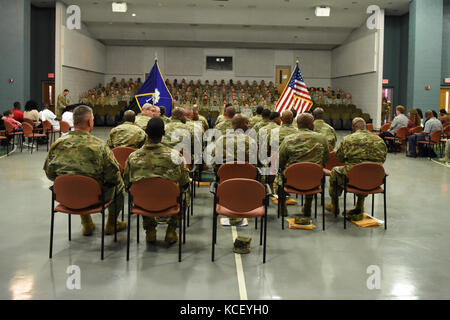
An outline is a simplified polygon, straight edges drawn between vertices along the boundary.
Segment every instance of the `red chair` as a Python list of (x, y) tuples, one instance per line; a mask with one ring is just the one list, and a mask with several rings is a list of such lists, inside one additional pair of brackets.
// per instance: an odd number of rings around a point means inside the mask
[(396, 143), (399, 143), (401, 147), (402, 146), (404, 142), (405, 144), (408, 137), (408, 128), (406, 127), (401, 127), (396, 130), (395, 135), (394, 137), (384, 137), (384, 140), (387, 140), (394, 141), (394, 145)]
[(428, 155), (430, 155), (430, 151), (432, 150), (433, 146), (439, 146), (441, 143), (441, 139), (442, 131), (440, 130), (436, 130), (430, 134), (429, 139), (428, 141), (417, 141), (418, 144), (426, 145), (428, 150)]
[[(46, 120), (42, 122), (43, 129), (45, 134), (47, 134), (49, 139), (50, 139), (50, 145), (52, 142), (52, 140), (55, 141), (55, 133), (59, 133), (61, 137), (61, 132), (62, 131), (53, 129), (53, 127), (50, 121)], [(51, 134), (51, 138), (50, 136)]]
[[(256, 218), (261, 217), (260, 245), (263, 245), (263, 264), (266, 260), (266, 245), (267, 223), (267, 212), (270, 190), (268, 185), (265, 186), (258, 181), (252, 179), (238, 178), (229, 179), (219, 184), (213, 183), (210, 190), (214, 194), (213, 217), (212, 244), (212, 254), (211, 258), (214, 262), (215, 252), (215, 246), (217, 238), (217, 216), (222, 215), (231, 218)], [(264, 246), (263, 243), (263, 232), (264, 234)]]
[(0, 135), (0, 141), (5, 140), (6, 140), (7, 143), (6, 144), (7, 153), (6, 154), (8, 157), (9, 153), (9, 142), (7, 137), (5, 136)]
[(390, 129), (391, 125), (392, 124), (388, 122), (388, 123), (385, 124), (381, 126), (380, 131), (380, 132), (375, 133), (378, 135), (382, 133), (386, 132)]
[(186, 239), (185, 228), (183, 227), (182, 218), (185, 222), (185, 209), (183, 205), (183, 195), (187, 190), (181, 192), (177, 184), (167, 179), (157, 178), (146, 178), (133, 183), (129, 189), (128, 218), (127, 245), (127, 262), (129, 258), (131, 215), (136, 213), (137, 217), (137, 241), (139, 244), (139, 216), (154, 217), (166, 217), (179, 215), (179, 249), (178, 260), (181, 262), (182, 237), (184, 244)]
[[(31, 155), (33, 152), (34, 146), (35, 140), (36, 142), (37, 150), (38, 152), (38, 147), (39, 145), (37, 141), (38, 138), (46, 138), (46, 135), (41, 133), (36, 133), (33, 129), (33, 128), (29, 123), (25, 122), (23, 122), (22, 127), (23, 125), (24, 135), (27, 139), (28, 137), (28, 142), (31, 138), (32, 143), (31, 148)], [(48, 147), (48, 138), (47, 141), (47, 152), (49, 148)], [(30, 149), (30, 148), (28, 144), (28, 149)]]
[[(105, 202), (101, 186), (95, 179), (89, 177), (77, 175), (64, 175), (56, 178), (53, 186), (49, 188), (52, 192), (51, 222), (50, 245), (49, 257), (52, 258), (54, 221), (54, 213), (59, 212), (68, 214), (68, 231), (69, 241), (71, 241), (71, 215), (83, 215), (97, 213), (102, 213), (102, 219), (101, 254), (101, 260), (104, 260), (104, 238), (105, 216), (105, 211), (113, 201)], [(117, 232), (115, 223), (115, 236), (114, 241), (117, 241)], [(60, 202), (55, 208), (55, 201)]]
[(384, 198), (384, 225), (386, 230), (387, 228), (386, 196), (386, 179), (387, 175), (382, 165), (372, 162), (364, 162), (359, 164), (352, 166), (347, 173), (343, 188), (344, 190), (344, 229), (346, 229), (346, 199), (347, 193), (352, 193), (356, 195), (368, 195), (372, 194), (372, 216), (374, 216), (374, 198), (375, 194), (383, 194)]
[(368, 123), (370, 124), (367, 124), (367, 129), (369, 132), (373, 132), (374, 128), (372, 123)]
[[(281, 173), (282, 183), (282, 187), (278, 188), (279, 192), (278, 211), (279, 215), (284, 213), (286, 195), (291, 193), (295, 194), (299, 194), (303, 196), (310, 195), (314, 195), (315, 201), (315, 218), (317, 218), (317, 194), (321, 194), (323, 200), (325, 196), (324, 192), (325, 188), (325, 177), (322, 166), (309, 162), (301, 162), (290, 165), (286, 170), (284, 174)], [(325, 209), (322, 202), (323, 230), (325, 230)], [(282, 228), (284, 231), (284, 218), (282, 218)]]
[(71, 129), (70, 124), (68, 122), (64, 121), (60, 121), (60, 133), (66, 133), (70, 131)]
[(15, 145), (15, 137), (18, 136), (19, 136), (19, 143), (22, 153), (23, 147), (23, 143), (22, 139), (23, 133), (22, 131), (16, 131), (11, 123), (6, 120), (4, 120), (4, 124), (6, 133), (6, 137), (7, 137), (9, 141), (9, 138), (12, 138), (13, 144), (13, 149)]
[(117, 147), (113, 149), (112, 150), (112, 151), (117, 161), (118, 161), (121, 173), (123, 173), (123, 172), (125, 168), (126, 162), (130, 154), (137, 150), (136, 149), (129, 147)]

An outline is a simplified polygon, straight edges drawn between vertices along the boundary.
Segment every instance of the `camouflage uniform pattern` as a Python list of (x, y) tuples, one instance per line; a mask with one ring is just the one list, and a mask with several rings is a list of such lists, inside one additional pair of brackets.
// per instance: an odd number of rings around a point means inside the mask
[(56, 112), (56, 116), (59, 118), (61, 118), (63, 111), (64, 111), (63, 106), (67, 106), (70, 102), (66, 95), (63, 94), (65, 93), (61, 93), (58, 97), (57, 99)]
[(322, 135), (311, 130), (302, 128), (298, 130), (298, 133), (287, 136), (280, 146), (279, 155), (279, 167), (283, 171), (291, 165), (300, 162), (310, 162), (325, 166), (325, 165), (329, 159), (329, 152), (327, 140)]
[(287, 136), (291, 135), (292, 134), (298, 133), (298, 128), (292, 124), (283, 124), (280, 126), (279, 133), (279, 142), (280, 146), (281, 144)]
[(135, 125), (139, 127), (140, 128), (145, 131), (148, 123), (151, 118), (151, 117), (142, 113), (141, 113), (137, 115), (135, 119)]
[(387, 147), (383, 140), (378, 136), (366, 130), (358, 130), (358, 131), (345, 137), (338, 147), (336, 154), (337, 159), (345, 164), (346, 166), (334, 167), (330, 175), (330, 187), (329, 192), (331, 197), (339, 197), (342, 193), (342, 189), (340, 186), (344, 184), (345, 180), (345, 176), (350, 168), (354, 165), (364, 162), (375, 162), (381, 164), (385, 163), (387, 152)]
[(262, 120), (262, 116), (260, 115), (257, 115), (253, 116), (253, 117), (249, 119), (249, 128), (253, 128), (253, 126), (257, 123)]
[[(252, 150), (257, 150), (257, 146), (255, 140), (249, 136), (241, 132), (237, 131), (238, 132), (234, 131), (221, 136), (217, 141), (213, 149), (212, 154), (214, 157), (216, 154), (216, 145), (220, 145), (221, 142), (223, 147), (222, 150), (222, 157), (223, 155), (222, 163), (226, 163), (228, 158), (234, 161), (238, 161), (238, 155), (237, 150), (238, 146), (245, 144), (245, 161), (250, 163), (250, 157), (249, 155)], [(227, 150), (226, 143), (231, 141), (235, 141), (234, 142), (233, 154), (227, 154)]]
[(66, 135), (58, 139), (51, 147), (45, 161), (44, 170), (48, 178), (53, 181), (59, 176), (64, 175), (81, 175), (90, 177), (98, 181), (102, 187), (106, 201), (117, 199), (109, 206), (109, 213), (114, 216), (118, 215), (123, 205), (123, 197), (124, 185), (118, 164), (112, 152), (105, 142), (89, 133), (80, 131), (71, 131)]
[(253, 129), (258, 133), (261, 128), (269, 124), (270, 122), (270, 120), (266, 119), (262, 119), (262, 120), (258, 122), (251, 127)]
[[(132, 153), (127, 160), (124, 172), (124, 181), (126, 186), (130, 187), (133, 182), (148, 178), (162, 178), (170, 180), (178, 184), (180, 189), (190, 182), (189, 171), (184, 166), (184, 159), (174, 150), (160, 143), (158, 144), (146, 144), (140, 149)], [(156, 218), (143, 217), (143, 221), (144, 229), (157, 226)], [(168, 224), (177, 226), (178, 219), (178, 215), (169, 217)], [(173, 163), (172, 159), (179, 157), (180, 163), (179, 165)]]
[(147, 141), (147, 136), (144, 130), (130, 122), (124, 122), (124, 123), (112, 129), (107, 142), (108, 146), (112, 149), (119, 146), (126, 147), (130, 147), (136, 149), (141, 148)]
[(314, 123), (314, 131), (319, 133), (323, 135), (327, 139), (329, 146), (330, 146), (334, 149), (337, 140), (337, 136), (335, 131), (334, 128), (327, 124), (325, 121), (321, 120), (315, 120)]
[(229, 130), (233, 130), (232, 124), (232, 120), (227, 120), (223, 119), (225, 120), (221, 122), (217, 124), (216, 123), (215, 129), (221, 131), (222, 135), (226, 135), (226, 131)]

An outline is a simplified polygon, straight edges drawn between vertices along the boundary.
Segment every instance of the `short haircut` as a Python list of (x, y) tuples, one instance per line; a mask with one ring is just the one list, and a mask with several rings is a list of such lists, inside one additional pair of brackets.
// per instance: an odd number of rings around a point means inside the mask
[(308, 113), (301, 113), (297, 119), (297, 122), (298, 128), (309, 128), (313, 125), (314, 119), (313, 115)]
[(84, 105), (80, 105), (74, 109), (73, 115), (73, 119), (74, 125), (75, 126), (83, 125), (89, 118), (93, 113), (92, 109), (89, 107)]
[(270, 120), (273, 120), (280, 117), (280, 114), (277, 112), (271, 112), (270, 116)]
[(123, 121), (125, 122), (129, 122), (134, 123), (135, 121), (135, 112), (132, 110), (128, 110), (124, 112)]
[(324, 115), (324, 111), (323, 109), (319, 107), (320, 108), (316, 108), (313, 112), (314, 118), (319, 120), (323, 119)]
[(239, 114), (237, 114), (233, 117), (232, 122), (232, 126), (234, 130), (240, 129), (245, 130), (247, 129), (246, 125), (246, 121), (248, 124), (248, 119), (246, 116)]
[(262, 113), (262, 117), (265, 119), (269, 119), (270, 118), (271, 112), (269, 109), (264, 109)]
[(65, 89), (64, 92), (69, 92), (69, 90), (67, 89)]
[(235, 108), (231, 106), (229, 106), (228, 108), (227, 106), (225, 113), (229, 118), (233, 118), (235, 116), (236, 112)]
[(14, 109), (20, 109), (21, 105), (20, 106), (20, 102), (14, 102), (13, 107), (14, 105)]
[(150, 111), (153, 106), (151, 104), (147, 103), (145, 103), (142, 108), (142, 110), (148, 110)]
[(355, 117), (352, 122), (352, 126), (357, 130), (365, 130), (366, 128), (366, 123), (364, 119), (360, 117)]
[(3, 113), (4, 116), (7, 117), (12, 114), (14, 113), (10, 110), (5, 110)]
[(256, 109), (256, 114), (257, 114), (261, 115), (264, 109), (262, 106), (258, 106)]
[(402, 114), (406, 113), (405, 112), (405, 107), (400, 105), (399, 104), (396, 108), (396, 110), (400, 112)]
[(284, 125), (285, 124), (292, 124), (293, 120), (293, 115), (292, 111), (288, 110), (284, 110), (281, 115), (281, 119)]
[(166, 110), (164, 106), (160, 106), (159, 109), (160, 107), (160, 114), (161, 116), (165, 116), (166, 114)]
[(164, 121), (159, 117), (155, 117), (151, 119), (150, 119), (148, 123), (145, 131), (150, 139), (156, 140), (157, 139), (161, 139), (162, 137), (165, 133)]
[(231, 107), (233, 105), (229, 103), (228, 102), (225, 106), (225, 108)]

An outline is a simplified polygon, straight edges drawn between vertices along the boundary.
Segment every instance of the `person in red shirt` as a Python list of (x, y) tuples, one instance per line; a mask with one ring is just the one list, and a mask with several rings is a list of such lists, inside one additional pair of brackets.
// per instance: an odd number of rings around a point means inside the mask
[(13, 116), (16, 121), (23, 122), (24, 120), (24, 116), (22, 111), (20, 111), (21, 107), (21, 106), (20, 102), (15, 102), (13, 112), (14, 116)]

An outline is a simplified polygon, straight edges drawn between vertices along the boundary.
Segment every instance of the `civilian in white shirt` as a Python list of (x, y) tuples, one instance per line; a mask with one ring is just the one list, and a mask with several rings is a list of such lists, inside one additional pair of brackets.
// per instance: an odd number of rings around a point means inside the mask
[(56, 120), (56, 116), (52, 111), (48, 109), (49, 107), (49, 105), (48, 104), (44, 104), (43, 109), (40, 113), (40, 118), (42, 121), (48, 121), (51, 123), (54, 130), (58, 130), (60, 129), (60, 125), (58, 120)]
[[(73, 131), (74, 131), (73, 114), (73, 106), (67, 106), (64, 113), (62, 115), (62, 121), (63, 121), (67, 122), (70, 126), (70, 130)], [(68, 134), (68, 132), (62, 134), (63, 136)]]

